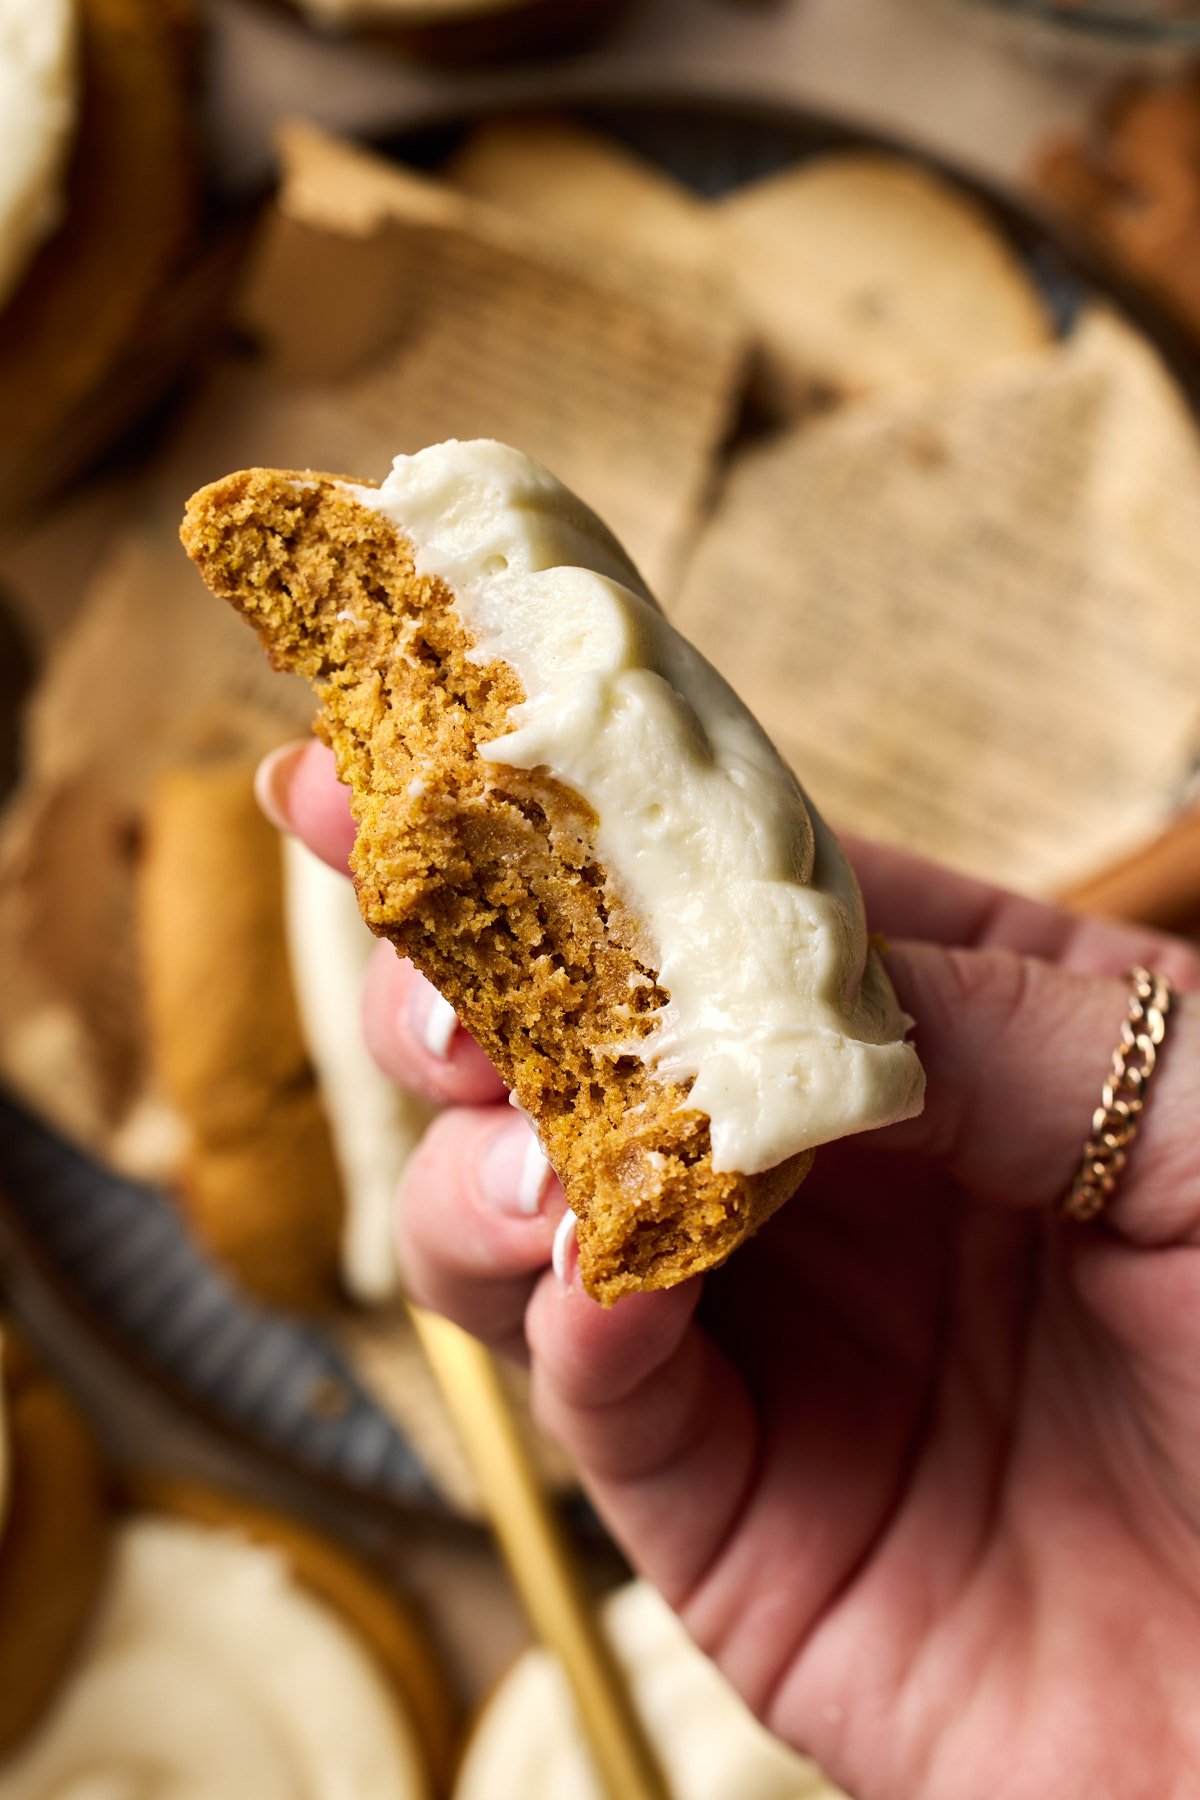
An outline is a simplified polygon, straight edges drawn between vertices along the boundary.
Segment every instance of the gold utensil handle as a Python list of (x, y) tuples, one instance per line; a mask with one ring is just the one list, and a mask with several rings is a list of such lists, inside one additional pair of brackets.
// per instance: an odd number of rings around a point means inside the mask
[(542, 1643), (558, 1656), (571, 1686), (594, 1764), (610, 1800), (671, 1800), (668, 1788), (633, 1707), (626, 1682), (578, 1578), (561, 1529), (522, 1444), (490, 1352), (456, 1326), (432, 1314), (411, 1307), (413, 1323), (478, 1480), (490, 1521), (531, 1624)]
[(1166, 930), (1181, 931), (1193, 930), (1200, 917), (1200, 805), (1178, 818), (1158, 839), (1106, 870), (1062, 893), (1059, 897), (1074, 910), (1134, 921)]

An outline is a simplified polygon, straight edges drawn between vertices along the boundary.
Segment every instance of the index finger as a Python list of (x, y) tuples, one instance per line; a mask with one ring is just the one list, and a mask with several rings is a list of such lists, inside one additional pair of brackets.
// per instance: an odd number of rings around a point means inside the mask
[(1030, 899), (893, 847), (846, 834), (841, 837), (862, 889), (869, 924), (886, 935), (954, 947), (1000, 948), (1050, 961), (1084, 974), (1120, 976), (1134, 963), (1150, 966), (1169, 976), (1178, 988), (1200, 988), (1200, 962), (1193, 948), (1166, 934), (1147, 928), (1079, 914), (1046, 902)]
[(277, 828), (291, 833), (338, 872), (348, 875), (348, 861), (357, 833), (350, 809), (349, 792), (337, 779), (332, 751), (314, 738), (285, 744), (270, 753), (259, 765), (255, 778), (255, 794), (262, 812)]

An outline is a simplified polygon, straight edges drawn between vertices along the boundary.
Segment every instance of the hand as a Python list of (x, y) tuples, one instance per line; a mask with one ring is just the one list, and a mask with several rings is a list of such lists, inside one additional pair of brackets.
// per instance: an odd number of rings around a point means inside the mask
[[(367, 992), (367, 1031), (380, 1062), (396, 1078), (448, 1103), (412, 1164), (399, 1204), (401, 1250), (413, 1293), (510, 1355), (529, 1353), (538, 1418), (565, 1445), (610, 1529), (769, 1726), (864, 1800), (1177, 1800), (1200, 1790), (1200, 1009), (1179, 1000), (1128, 1169), (1105, 1219), (1085, 1228), (1058, 1222), (1054, 1211), (1078, 1160), (1129, 997), (1123, 971), (1140, 961), (1170, 976), (1180, 991), (1200, 987), (1200, 956), (1186, 944), (1022, 901), (879, 847), (851, 845), (872, 924), (895, 940), (886, 960), (929, 1075), (926, 1111), (918, 1120), (822, 1149), (804, 1189), (720, 1272), (668, 1293), (632, 1296), (607, 1312), (547, 1269), (562, 1190), (531, 1175), (523, 1122), (504, 1107), (499, 1081), (465, 1034), (426, 1032), (433, 990), (382, 945)], [(276, 762), (266, 785), (273, 815), (343, 868), (354, 831), (327, 754), (315, 746)]]

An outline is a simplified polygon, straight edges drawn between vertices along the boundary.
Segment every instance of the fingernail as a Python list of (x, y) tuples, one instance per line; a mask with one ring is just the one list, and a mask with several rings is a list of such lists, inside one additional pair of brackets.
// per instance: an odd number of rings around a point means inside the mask
[(577, 1278), (578, 1266), (577, 1217), (568, 1207), (560, 1220), (553, 1239), (551, 1262), (554, 1273), (565, 1288), (571, 1286)]
[(281, 831), (289, 831), (291, 827), (287, 811), (287, 797), (296, 763), (307, 747), (305, 740), (288, 743), (278, 747), (261, 760), (255, 772), (253, 787), (257, 804), (268, 821)]
[(410, 1025), (418, 1040), (429, 1053), (439, 1060), (446, 1061), (458, 1026), (458, 1019), (452, 1006), (431, 984), (422, 979), (414, 985), (408, 1001), (408, 1016)]
[(481, 1158), (479, 1175), (481, 1192), (487, 1205), (497, 1212), (514, 1217), (532, 1218), (538, 1213), (550, 1179), (551, 1167), (532, 1129), (523, 1119), (508, 1121), (485, 1146)]

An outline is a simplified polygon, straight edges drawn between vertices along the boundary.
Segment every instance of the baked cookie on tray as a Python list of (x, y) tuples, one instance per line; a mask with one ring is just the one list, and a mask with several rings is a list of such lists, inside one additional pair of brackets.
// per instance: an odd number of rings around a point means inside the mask
[(130, 1791), (147, 1770), (161, 1790), (247, 1795), (290, 1794), (310, 1800), (351, 1792), (362, 1800), (428, 1800), (444, 1790), (453, 1740), (453, 1706), (434, 1647), (397, 1593), (329, 1537), (286, 1517), (198, 1483), (155, 1478), (118, 1493), (97, 1440), (65, 1391), (6, 1323), (0, 1393), (0, 1794), (7, 1800), (30, 1800), (53, 1793)]
[(858, 888), (838, 844), (755, 721), (713, 669), (672, 630), (608, 529), (547, 472), (515, 449), (484, 441), (443, 444), (397, 461), (382, 488), (313, 472), (247, 470), (211, 484), (190, 501), (182, 539), (210, 587), (249, 617), (277, 666), (308, 677), (321, 701), (317, 730), (333, 747), (359, 829), (351, 866), (364, 919), (433, 980), (493, 1061), (537, 1131), (577, 1221), (582, 1279), (606, 1304), (631, 1291), (668, 1286), (721, 1262), (797, 1190), (820, 1143), (912, 1115), (922, 1104), (923, 1074), (879, 958), (869, 946)]

